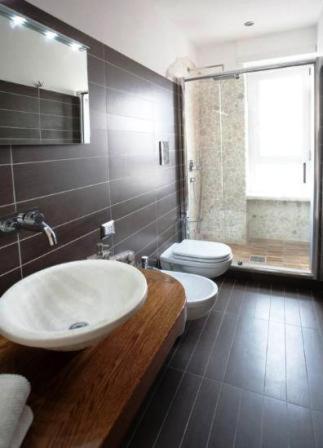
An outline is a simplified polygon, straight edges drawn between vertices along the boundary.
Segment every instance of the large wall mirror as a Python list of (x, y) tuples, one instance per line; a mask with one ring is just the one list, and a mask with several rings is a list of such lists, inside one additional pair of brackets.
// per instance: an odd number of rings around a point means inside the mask
[(51, 30), (32, 20), (19, 14), (0, 4), (0, 145), (57, 144), (90, 143), (89, 110), (87, 64), (87, 48), (79, 43)]

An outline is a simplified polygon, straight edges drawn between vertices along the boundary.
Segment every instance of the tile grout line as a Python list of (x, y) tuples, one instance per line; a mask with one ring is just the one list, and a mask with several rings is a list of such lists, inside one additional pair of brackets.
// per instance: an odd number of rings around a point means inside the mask
[[(216, 302), (215, 303), (214, 305), (206, 317), (205, 321), (203, 325), (199, 335), (195, 343), (194, 347), (188, 360), (185, 369), (186, 372), (187, 370), (191, 360), (193, 357), (197, 349), (198, 344), (206, 327), (209, 320), (214, 306), (215, 306)], [(218, 292), (218, 297), (219, 295), (219, 294), (222, 289), (224, 282), (223, 278), (219, 287)]]
[(9, 247), (14, 245), (18, 243), (18, 241), (16, 241), (0, 246), (0, 252), (1, 254), (1, 250), (6, 249)]
[(220, 400), (222, 396), (223, 391), (224, 383), (220, 383), (220, 388), (218, 397), (214, 408), (212, 416), (208, 433), (208, 435), (205, 448), (208, 448), (209, 446), (210, 441), (215, 420), (217, 413), (218, 408)]
[[(128, 70), (121, 66), (115, 64), (104, 58), (104, 59), (91, 53), (90, 56), (105, 63), (105, 67), (104, 68), (106, 72), (106, 64), (110, 65), (123, 71), (139, 79), (144, 81), (152, 86), (155, 86), (164, 90), (173, 95), (173, 94), (172, 90), (165, 87), (163, 87), (159, 84), (149, 80), (129, 70)], [(153, 73), (159, 76), (162, 76), (155, 72), (153, 70)], [(125, 91), (126, 94), (129, 91)], [(107, 87), (109, 86), (104, 86)]]
[(75, 243), (75, 242), (84, 238), (92, 234), (97, 232), (97, 229), (96, 229), (82, 235), (82, 236), (76, 238), (66, 243), (61, 245), (62, 246), (57, 247), (49, 252), (47, 252), (24, 263), (22, 266), (25, 266), (30, 264), (38, 260), (58, 251), (63, 248), (64, 248), (69, 245)]
[(10, 163), (11, 173), (12, 187), (13, 203), (15, 208), (15, 212), (17, 212), (17, 203), (15, 187), (14, 175), (13, 162), (13, 152), (12, 145), (10, 145)]
[[(107, 161), (106, 168), (106, 179), (107, 183), (106, 185), (107, 201), (110, 208), (109, 215), (110, 213), (111, 220), (113, 220), (113, 213), (111, 201), (110, 175), (110, 153), (109, 142), (108, 109), (108, 100), (107, 95), (105, 90), (105, 100), (106, 118), (105, 116), (106, 124), (105, 134), (106, 152)], [(114, 241), (115, 237), (113, 233), (111, 236), (112, 244), (112, 248), (115, 248), (114, 247)], [(106, 85), (106, 70), (104, 70), (104, 82)], [(114, 249), (112, 249), (112, 250), (114, 254)]]
[[(127, 236), (121, 240), (115, 243), (114, 246), (117, 246), (125, 241), (130, 238), (136, 235), (145, 229), (153, 224), (154, 224), (161, 218), (165, 216), (163, 215), (156, 219), (155, 219), (135, 232)], [(172, 223), (170, 226), (169, 226), (160, 234), (158, 235), (161, 235), (167, 232), (173, 225)], [(153, 203), (151, 203), (143, 208), (153, 205)], [(171, 211), (175, 210), (177, 207), (172, 210)], [(165, 215), (166, 215), (169, 213), (167, 212)], [(116, 222), (118, 221), (117, 219)]]
[[(143, 210), (144, 209), (156, 204), (154, 203), (157, 201), (153, 201), (148, 204), (141, 207), (125, 215), (124, 215), (120, 218), (116, 219), (116, 222), (120, 221), (125, 218), (127, 218), (135, 213), (136, 213)], [(168, 214), (169, 214), (178, 208), (178, 206), (175, 207), (169, 211), (161, 215), (156, 217), (156, 221), (157, 220), (161, 218), (164, 217)]]
[[(15, 203), (19, 204), (39, 200), (48, 198), (54, 196), (82, 190), (87, 188), (91, 188), (113, 182), (119, 180), (126, 179), (124, 178), (119, 178), (119, 179), (104, 181), (92, 184), (85, 185), (77, 187), (59, 191), (45, 195), (37, 196), (26, 199), (20, 200)], [(115, 203), (111, 204), (111, 207), (115, 206), (147, 194), (148, 193), (142, 193), (140, 194)], [(175, 181), (156, 188), (157, 191), (165, 187), (168, 187), (178, 182)], [(14, 201), (10, 203), (1, 205), (0, 208), (11, 206), (15, 205)], [(173, 194), (177, 193), (177, 189), (176, 191), (164, 196), (159, 199), (159, 201)], [(105, 157), (98, 157), (101, 158), (107, 158)], [(8, 167), (11, 164), (7, 164)], [(69, 160), (71, 159), (66, 159)], [(81, 159), (76, 159), (79, 160)]]
[[(82, 190), (87, 188), (91, 188), (109, 183), (115, 180), (106, 181), (100, 182), (83, 186), (73, 188), (52, 193), (46, 195), (38, 196), (27, 199), (21, 200), (16, 203), (19, 204), (37, 200), (44, 199), (54, 196)], [(129, 198), (122, 201), (117, 202), (111, 205), (111, 207), (122, 204), (126, 202), (138, 198), (148, 193), (142, 193), (139, 195), (133, 196)], [(0, 206), (0, 208), (5, 207), (11, 206), (15, 204), (13, 201), (12, 203), (4, 204)], [(164, 199), (171, 195), (175, 193), (173, 192), (166, 195), (159, 199), (160, 200)], [(166, 186), (170, 186), (177, 182), (173, 182), (164, 185)], [(156, 191), (164, 187), (164, 186), (157, 188)], [(119, 178), (117, 180), (121, 180), (124, 178)], [(177, 190), (174, 192), (177, 193)], [(106, 157), (101, 157), (104, 158)], [(71, 159), (66, 159), (69, 160)]]
[(166, 375), (168, 367), (167, 366), (159, 379), (159, 381), (153, 387), (154, 389), (150, 398), (146, 404), (135, 427), (125, 448), (130, 448), (133, 440), (150, 406), (158, 391), (160, 385), (162, 381)]
[(30, 161), (16, 162), (12, 164), (19, 166), (24, 165), (33, 165), (49, 163), (64, 162), (79, 160), (99, 159), (103, 159), (107, 158), (107, 156), (101, 155), (94, 155), (92, 156), (72, 157), (53, 159), (40, 160)]
[(185, 425), (182, 436), (179, 443), (178, 448), (181, 448), (184, 441), (185, 437), (191, 418), (194, 411), (195, 406), (199, 397), (200, 391), (204, 382), (204, 378), (202, 377), (201, 376), (200, 381), (199, 386), (198, 386), (194, 400), (193, 400), (191, 408)]
[[(188, 360), (180, 381), (172, 399), (165, 414), (164, 418), (160, 426), (159, 430), (157, 434), (154, 442), (151, 448), (155, 448), (167, 418), (177, 395), (179, 389), (184, 379), (185, 374), (190, 373), (187, 370), (189, 364), (192, 358), (198, 343), (204, 330), (209, 318), (209, 316), (208, 316), (204, 323), (203, 327), (200, 334), (195, 347), (192, 351)], [(222, 286), (223, 282), (222, 284), (221, 282), (221, 288)], [(201, 381), (202, 383), (202, 378)]]
[[(284, 285), (284, 302), (285, 306), (284, 313), (284, 354), (285, 354), (284, 358), (285, 364), (285, 382), (286, 388), (285, 392), (286, 406), (285, 404), (286, 410), (286, 415), (287, 413), (288, 393), (288, 389), (289, 389), (288, 385), (288, 381), (287, 362), (287, 336), (286, 329), (287, 331), (286, 312), (286, 288)], [(288, 437), (289, 439), (289, 435), (288, 433)]]
[[(25, 263), (21, 264), (21, 266), (17, 266), (7, 271), (0, 274), (0, 277), (2, 277), (9, 274), (14, 271), (18, 269), (22, 269), (22, 267), (31, 263), (37, 260), (53, 253), (54, 252), (58, 251), (58, 250), (67, 246), (73, 243), (78, 240), (83, 238), (97, 231), (97, 229), (94, 230), (82, 235), (81, 236), (66, 243), (39, 256), (30, 260)], [(0, 252), (3, 248), (19, 243), (15, 242), (0, 248)], [(173, 238), (175, 234), (169, 238), (169, 240)], [(152, 243), (150, 242), (144, 247), (148, 247), (147, 246)], [(133, 234), (129, 236), (129, 237), (133, 236)]]
[[(16, 197), (15, 180), (13, 164), (13, 149), (11, 144), (10, 147), (10, 157), (11, 175), (12, 183), (13, 199), (15, 212), (17, 213), (17, 202)], [(17, 241), (16, 239), (17, 245), (18, 256), (19, 266), (16, 268), (19, 268), (21, 278), (23, 278), (22, 259), (22, 258), (19, 233), (17, 233)]]
[(177, 396), (179, 390), (183, 382), (185, 374), (185, 371), (183, 371), (183, 372), (177, 386), (173, 396), (170, 402), (166, 411), (163, 419), (160, 426), (156, 436), (153, 444), (151, 448), (155, 448), (165, 423), (170, 411), (173, 404)]
[(164, 418), (157, 433), (156, 437), (153, 444), (151, 448), (155, 448), (161, 433), (163, 429), (168, 416), (172, 407), (173, 403), (174, 403), (177, 396), (179, 390), (183, 382), (186, 373), (184, 370), (183, 372), (180, 379), (173, 396), (166, 411)]
[[(213, 412), (210, 424), (207, 441), (206, 444), (206, 448), (208, 448), (212, 434), (217, 412), (218, 404), (222, 395), (223, 387), (226, 383), (223, 381), (224, 382), (220, 382), (220, 389), (218, 398)], [(225, 379), (226, 373), (228, 366), (229, 361), (231, 352), (233, 345), (237, 329), (238, 329), (239, 321), (239, 314), (237, 317), (237, 323), (235, 331), (232, 339), (232, 343), (231, 343), (226, 366), (223, 379)], [(230, 296), (231, 297), (236, 284), (236, 281), (234, 281), (232, 289)], [(244, 289), (246, 286), (246, 284), (244, 284)], [(240, 307), (239, 311), (240, 313), (241, 305)], [(225, 312), (222, 313), (225, 314)]]
[[(229, 362), (232, 350), (237, 333), (239, 328), (239, 324), (241, 312), (241, 305), (240, 303), (239, 311), (237, 316), (237, 320), (234, 332), (230, 346), (230, 348), (228, 356), (224, 373), (223, 380), (224, 382), (227, 373)], [(242, 297), (243, 298), (246, 292), (246, 281), (243, 286), (243, 290)], [(236, 280), (234, 283), (234, 288), (236, 284)]]
[[(168, 245), (174, 242), (174, 237), (176, 237), (175, 240), (178, 241), (178, 233), (176, 230), (175, 233), (171, 235), (168, 239), (164, 241), (160, 247), (161, 248), (166, 245)], [(161, 249), (156, 249), (150, 254), (152, 255), (150, 256), (159, 257), (159, 250)]]
[[(55, 229), (59, 228), (84, 218), (89, 217), (93, 215), (101, 212), (105, 210), (109, 210), (111, 207), (107, 206), (102, 208), (101, 208), (89, 213), (85, 214), (73, 219), (64, 222), (53, 227)], [(115, 221), (117, 222), (131, 215), (132, 214), (145, 208), (152, 205), (155, 202), (151, 202), (145, 206), (119, 218)], [(158, 220), (165, 217), (169, 214), (175, 211), (178, 207), (176, 207), (162, 215), (157, 218), (157, 220)], [(37, 236), (38, 236), (38, 234), (34, 234), (22, 238), (21, 241), (23, 241), (28, 240)], [(16, 242), (12, 242), (0, 247), (0, 251), (3, 249), (15, 244), (16, 244)], [(166, 228), (161, 234), (167, 231), (173, 224), (172, 224)], [(133, 235), (132, 233), (129, 237)]]
[[(181, 345), (181, 341), (178, 341), (177, 347), (174, 349), (173, 347), (172, 353), (169, 359), (168, 360), (167, 365), (170, 369), (171, 368), (175, 369), (176, 368), (172, 366), (171, 363), (175, 355), (179, 349), (182, 344)], [(186, 323), (187, 329), (185, 326), (184, 334), (180, 337), (183, 337), (185, 333), (185, 337), (187, 336), (187, 334), (186, 332), (188, 332), (190, 327), (191, 327), (190, 321), (186, 321), (188, 322)], [(177, 370), (181, 370), (183, 369), (179, 369)]]
[(17, 266), (5, 272), (0, 274), (0, 278), (5, 276), (17, 270), (21, 271), (20, 270), (20, 266)]
[[(179, 448), (181, 448), (182, 445), (184, 441), (185, 437), (190, 421), (192, 415), (194, 410), (195, 405), (197, 401), (199, 393), (203, 383), (206, 378), (205, 374), (206, 374), (207, 369), (217, 341), (220, 333), (225, 316), (225, 311), (227, 308), (234, 289), (234, 281), (229, 295), (229, 296), (228, 300), (224, 309), (222, 312), (222, 316), (219, 325), (219, 327), (214, 340), (210, 348), (210, 352), (206, 363), (203, 370), (203, 374), (201, 376), (201, 381), (190, 412), (179, 446)], [(218, 382), (217, 380), (211, 379), (214, 381)], [(218, 401), (219, 400), (219, 396), (218, 395), (217, 400)], [(191, 375), (193, 373), (187, 372)], [(212, 311), (211, 309), (209, 313), (213, 312)], [(187, 366), (188, 368), (189, 364), (188, 362)], [(223, 281), (221, 286), (222, 286), (224, 282)], [(214, 307), (216, 304), (215, 302)], [(201, 333), (202, 334), (203, 330)]]
[[(80, 220), (94, 215), (98, 213), (100, 213), (106, 210), (110, 210), (108, 206), (100, 209), (98, 209), (92, 212), (70, 220), (52, 227), (54, 229), (58, 229), (64, 226)], [(29, 240), (38, 236), (42, 233), (40, 232), (27, 236), (20, 239), (23, 241)], [(2, 249), (1, 247), (0, 250)]]
[(41, 121), (40, 104), (40, 89), (41, 88), (37, 87), (37, 94), (38, 112), (38, 125), (39, 129), (38, 130), (39, 134), (40, 142), (42, 141), (42, 128)]
[(2, 93), (10, 95), (17, 96), (21, 97), (21, 96), (30, 98), (36, 100), (39, 98), (40, 101), (52, 102), (69, 105), (76, 105), (76, 103), (72, 103), (55, 99), (45, 98), (39, 97), (35, 95), (33, 96), (20, 93), (12, 92), (13, 91), (4, 90), (0, 89), (0, 93)]
[(21, 242), (19, 233), (17, 234), (18, 248), (19, 265), (21, 277), (22, 278), (24, 277), (23, 274), (22, 256), (21, 250), (21, 246), (20, 242)]
[(236, 446), (238, 431), (241, 414), (241, 411), (243, 395), (244, 390), (242, 388), (239, 395), (239, 399), (238, 412), (236, 417), (235, 428), (235, 429), (233, 441), (233, 448), (237, 447)]
[[(4, 126), (0, 125), (0, 130), (1, 128), (8, 129), (18, 129), (31, 130), (36, 131), (34, 130), (40, 131), (40, 135), (42, 130), (45, 131), (52, 131), (59, 132), (63, 134), (69, 133), (73, 133), (73, 134), (78, 136), (79, 132), (72, 129), (73, 128), (69, 129), (49, 128), (26, 127), (20, 126), (12, 126), (6, 125)], [(24, 140), (24, 138), (12, 138), (12, 140)], [(38, 141), (41, 143), (45, 140), (54, 140), (52, 139), (42, 139)], [(35, 139), (33, 138), (27, 138), (26, 140)], [(36, 113), (38, 114), (33, 114), (36, 115), (40, 117), (40, 115), (40, 114)], [(66, 119), (68, 117), (61, 117)], [(45, 115), (46, 114), (42, 114), (41, 115)], [(48, 113), (47, 116), (49, 116)], [(69, 139), (72, 140), (72, 139), (73, 138)]]
[(260, 446), (263, 447), (264, 432), (265, 414), (265, 396), (263, 393), (262, 398), (262, 410), (261, 414), (260, 431)]
[[(267, 328), (267, 339), (266, 350), (265, 367), (263, 383), (263, 394), (265, 394), (266, 387), (266, 383), (268, 362), (268, 356), (269, 346), (270, 340), (269, 342), (270, 336), (270, 322), (271, 318), (272, 302), (272, 296), (273, 292), (272, 288), (272, 284), (270, 284), (270, 299), (269, 310)], [(285, 315), (285, 306), (284, 308), (284, 317)]]
[[(0, 106), (0, 110), (6, 112), (11, 112), (24, 114), (35, 115), (39, 116), (39, 113), (35, 111), (31, 112), (31, 111), (22, 110), (14, 109), (8, 109), (1, 107)], [(50, 113), (40, 112), (40, 115), (54, 117), (59, 118), (63, 118), (73, 120), (78, 120), (78, 118), (76, 118), (70, 115), (62, 115)], [(13, 126), (2, 126), (0, 127), (11, 128), (19, 128), (21, 127)], [(26, 128), (22, 127), (22, 129), (38, 129), (36, 128)], [(57, 103), (62, 104), (67, 104), (69, 103), (65, 103), (56, 101)], [(16, 95), (19, 96), (26, 96), (24, 95)], [(61, 130), (59, 129), (52, 129), (55, 130)], [(64, 129), (66, 130), (64, 131), (70, 131), (68, 130)], [(52, 100), (47, 100), (50, 101)]]
[[(17, 204), (20, 204), (33, 201), (44, 199), (58, 195), (65, 194), (70, 192), (79, 191), (87, 188), (91, 188), (96, 186), (103, 185), (107, 183), (106, 181), (102, 181), (104, 182), (100, 182), (93, 184), (91, 184), (73, 188), (66, 190), (59, 191), (54, 193), (51, 193), (46, 195), (36, 196), (31, 198), (18, 201), (17, 200)], [(10, 205), (12, 204), (7, 204)]]
[(319, 316), (319, 312), (317, 308), (317, 304), (315, 299), (314, 294), (313, 288), (311, 288), (310, 292), (313, 311), (314, 315), (315, 315), (316, 329), (320, 337), (322, 337), (322, 331)]
[[(203, 375), (197, 375), (201, 377), (201, 378), (199, 386), (196, 392), (196, 394), (189, 414), (183, 432), (179, 445), (179, 448), (181, 447), (184, 441), (187, 430), (197, 401), (199, 396), (200, 390), (205, 379), (205, 374), (207, 367), (208, 363), (207, 362), (205, 368), (204, 366)], [(215, 344), (219, 334), (223, 320), (224, 316), (224, 312), (223, 311), (223, 316), (221, 319), (214, 343), (212, 344), (211, 351), (212, 353), (212, 349)], [(186, 373), (194, 375), (195, 374), (190, 372), (189, 373), (188, 368), (192, 358), (191, 356), (186, 365)], [(207, 318), (204, 326), (203, 324), (203, 327), (199, 336), (198, 340), (202, 339), (201, 338), (207, 323), (208, 319)], [(192, 357), (195, 351), (195, 347), (192, 353)], [(224, 282), (222, 281), (221, 286), (221, 288)], [(211, 310), (210, 310), (209, 314), (213, 311)], [(197, 348), (197, 343), (196, 346)]]
[[(302, 340), (303, 352), (305, 364), (306, 372), (307, 388), (309, 395), (309, 400), (310, 418), (311, 426), (314, 442), (316, 445), (315, 438), (316, 440), (313, 418), (313, 411), (312, 413), (313, 407), (313, 401), (312, 392), (309, 379), (308, 364), (308, 362), (305, 349), (304, 338), (303, 324), (301, 319), (302, 326), (301, 324), (300, 330), (302, 335)], [(299, 288), (297, 288), (297, 294), (299, 297)]]
[(318, 310), (317, 300), (315, 297), (314, 289), (311, 290), (312, 297), (315, 307), (315, 311), (317, 323), (318, 331), (321, 338), (323, 338), (322, 321), (322, 317), (319, 317), (320, 313)]
[[(187, 374), (198, 377), (202, 379), (207, 379), (216, 383), (226, 385), (232, 388), (256, 395), (260, 397), (266, 398), (272, 401), (276, 401), (280, 403), (289, 404), (299, 408), (313, 412), (318, 412), (323, 413), (323, 411), (319, 409), (312, 408), (308, 406), (301, 405), (297, 403), (283, 399), (278, 398), (262, 393), (253, 391), (255, 390), (248, 389), (244, 387), (238, 386), (225, 381), (216, 380), (213, 378), (207, 376), (203, 377), (202, 375), (195, 373), (187, 372)], [(178, 367), (168, 366), (168, 368), (184, 373), (184, 370)]]
[[(208, 355), (207, 361), (204, 367), (203, 374), (203, 378), (205, 378), (206, 372), (213, 354), (215, 346), (219, 336), (222, 326), (223, 323), (226, 316), (226, 310), (228, 306), (230, 299), (232, 296), (233, 291), (234, 287), (234, 282), (233, 282), (228, 299), (228, 300), (223, 311), (219, 313), (223, 314), (222, 315), (219, 323), (219, 327), (214, 340), (210, 348), (209, 357)], [(214, 312), (218, 312), (220, 311), (216, 311)], [(216, 304), (215, 302), (214, 307)]]

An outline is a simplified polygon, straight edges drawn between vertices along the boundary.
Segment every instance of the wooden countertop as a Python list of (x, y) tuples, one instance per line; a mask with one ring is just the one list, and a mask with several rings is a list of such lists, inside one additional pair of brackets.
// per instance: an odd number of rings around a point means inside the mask
[(130, 319), (97, 345), (80, 352), (56, 352), (19, 346), (0, 337), (0, 373), (20, 373), (28, 378), (32, 386), (32, 393), (28, 402), (34, 413), (34, 421), (22, 447), (39, 448), (53, 447), (58, 448), (85, 447), (89, 448), (106, 446), (111, 448), (119, 445), (143, 399), (176, 339), (181, 334), (185, 321), (185, 296), (183, 288), (176, 280), (157, 271), (144, 271), (149, 287), (148, 297), (144, 306)]

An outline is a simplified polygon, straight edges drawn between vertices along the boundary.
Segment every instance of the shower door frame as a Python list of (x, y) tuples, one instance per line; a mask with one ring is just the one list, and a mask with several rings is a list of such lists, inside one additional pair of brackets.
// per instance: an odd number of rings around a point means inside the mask
[(306, 272), (277, 268), (273, 266), (259, 266), (255, 265), (241, 266), (233, 266), (234, 269), (254, 272), (255, 271), (266, 272), (278, 275), (288, 275), (298, 277), (305, 277), (318, 279), (323, 266), (320, 266), (320, 258), (321, 251), (319, 246), (321, 237), (320, 231), (321, 217), (321, 178), (322, 172), (321, 165), (322, 157), (319, 150), (320, 146), (320, 72), (323, 65), (323, 58), (318, 57), (285, 63), (257, 66), (211, 74), (181, 78), (182, 99), (183, 103), (182, 111), (183, 117), (182, 117), (184, 132), (184, 162), (183, 166), (184, 172), (183, 178), (185, 182), (184, 191), (185, 191), (183, 208), (182, 209), (182, 232), (186, 238), (188, 235), (188, 219), (187, 215), (188, 209), (188, 180), (186, 171), (188, 166), (187, 153), (187, 142), (185, 120), (185, 83), (190, 82), (207, 79), (220, 80), (237, 78), (241, 75), (252, 73), (299, 66), (312, 65), (314, 70), (314, 131), (314, 138), (312, 176), (313, 180), (311, 202), (311, 224), (310, 247), (311, 272)]

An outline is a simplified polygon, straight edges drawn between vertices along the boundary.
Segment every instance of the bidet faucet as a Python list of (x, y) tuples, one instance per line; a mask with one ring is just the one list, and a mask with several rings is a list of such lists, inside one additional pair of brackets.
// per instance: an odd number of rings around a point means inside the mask
[(33, 209), (26, 212), (21, 212), (14, 215), (8, 217), (0, 218), (0, 234), (7, 234), (17, 232), (22, 229), (37, 232), (43, 232), (47, 236), (50, 246), (54, 246), (57, 245), (57, 238), (55, 233), (53, 229), (45, 222), (45, 218), (43, 214), (37, 209)]
[(156, 270), (158, 271), (159, 269), (157, 267), (150, 265), (149, 257), (147, 256), (141, 256), (140, 263), (141, 268), (143, 269)]
[(141, 268), (144, 269), (148, 269), (149, 267), (149, 257), (147, 256), (142, 256), (141, 259)]
[(109, 244), (102, 242), (98, 243), (97, 244), (97, 250), (96, 257), (100, 259), (110, 259), (111, 255), (111, 251), (108, 249), (110, 248)]

